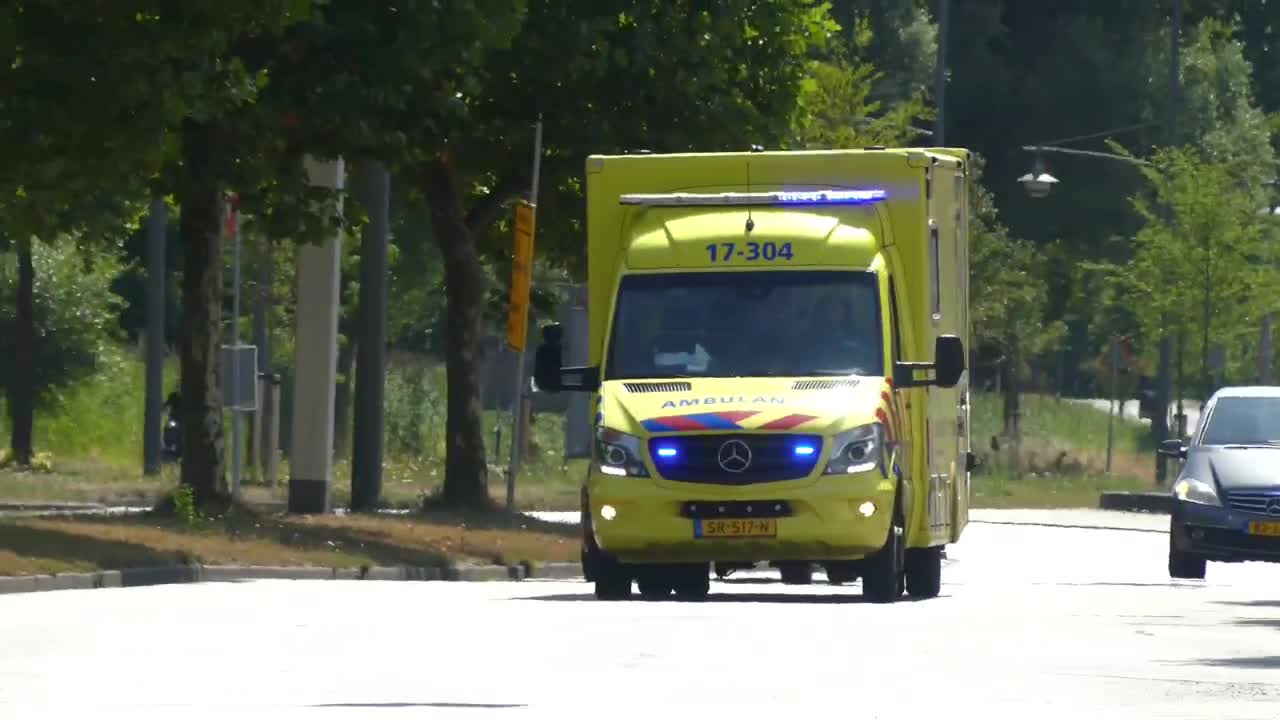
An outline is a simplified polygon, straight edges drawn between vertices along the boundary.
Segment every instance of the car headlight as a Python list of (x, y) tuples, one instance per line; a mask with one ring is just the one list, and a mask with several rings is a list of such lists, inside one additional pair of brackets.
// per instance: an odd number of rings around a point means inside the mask
[(831, 451), (825, 471), (826, 475), (859, 473), (875, 469), (881, 461), (884, 448), (884, 435), (883, 426), (878, 423), (871, 423), (837, 434), (832, 441)]
[(1220, 500), (1212, 484), (1203, 482), (1192, 478), (1183, 478), (1176, 482), (1173, 489), (1175, 496), (1182, 501), (1199, 504), (1217, 506), (1221, 506)]
[(596, 435), (595, 450), (596, 460), (601, 471), (607, 474), (621, 476), (648, 477), (649, 474), (643, 460), (641, 440), (637, 437), (609, 428), (599, 427)]

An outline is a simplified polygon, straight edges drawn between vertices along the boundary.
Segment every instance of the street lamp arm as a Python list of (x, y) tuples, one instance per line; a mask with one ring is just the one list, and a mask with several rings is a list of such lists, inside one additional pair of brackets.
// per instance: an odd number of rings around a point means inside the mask
[(1046, 141), (1041, 141), (1043, 145), (1056, 146), (1061, 146), (1070, 143), (1110, 136), (1142, 129), (1158, 126), (1160, 123), (1152, 122), (1145, 122), (1134, 125), (1064, 138)]
[(1021, 147), (1025, 151), (1039, 153), (1057, 153), (1108, 159), (1146, 166), (1153, 165), (1148, 161), (1122, 155), (1093, 151), (1081, 150), (1051, 146), (1032, 145)]

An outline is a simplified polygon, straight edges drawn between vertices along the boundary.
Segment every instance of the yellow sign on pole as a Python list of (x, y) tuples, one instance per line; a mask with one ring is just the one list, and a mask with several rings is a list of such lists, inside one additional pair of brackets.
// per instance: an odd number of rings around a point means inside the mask
[(511, 291), (508, 319), (507, 336), (507, 343), (510, 348), (519, 352), (525, 351), (527, 342), (528, 316), (532, 267), (533, 263), (533, 247), (535, 216), (535, 206), (527, 201), (522, 201), (516, 206)]

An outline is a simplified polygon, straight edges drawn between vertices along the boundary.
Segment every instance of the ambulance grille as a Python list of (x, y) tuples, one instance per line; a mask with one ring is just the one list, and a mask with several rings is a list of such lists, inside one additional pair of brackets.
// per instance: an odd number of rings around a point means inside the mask
[(852, 388), (858, 386), (861, 380), (854, 378), (841, 378), (843, 379), (820, 380), (804, 380), (798, 381), (793, 385), (792, 389), (797, 391), (814, 390), (828, 390), (842, 388)]
[[(822, 448), (822, 436), (814, 435), (777, 433), (745, 435), (692, 435), (649, 439), (650, 454), (661, 477), (667, 480), (691, 483), (738, 486), (805, 478), (811, 473), (819, 460), (820, 452), (800, 456), (793, 450), (798, 444)], [(746, 453), (740, 445), (735, 454), (742, 459), (750, 458), (744, 467), (737, 473), (723, 467), (719, 461), (720, 453), (729, 451), (724, 444), (737, 440), (746, 446)], [(661, 457), (657, 451), (658, 447), (675, 448), (676, 454), (672, 457)]]
[(692, 390), (692, 384), (688, 382), (662, 382), (642, 383), (630, 382), (624, 384), (625, 389), (631, 393), (677, 392), (688, 392)]

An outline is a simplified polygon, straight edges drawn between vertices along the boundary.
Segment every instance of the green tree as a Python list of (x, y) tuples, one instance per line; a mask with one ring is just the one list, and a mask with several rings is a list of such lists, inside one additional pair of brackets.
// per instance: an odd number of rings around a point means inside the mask
[(1031, 242), (1012, 236), (999, 219), (990, 194), (981, 184), (983, 164), (981, 157), (976, 157), (972, 165), (970, 180), (971, 214), (970, 243), (971, 273), (975, 280), (971, 285), (971, 320), (976, 348), (995, 355), (1003, 399), (1004, 434), (1017, 438), (1019, 431), (1018, 420), (1020, 416), (1019, 394), (1030, 368), (1030, 360), (1057, 343), (1066, 331), (1061, 321), (1049, 321), (1046, 317), (1048, 302), (1048, 268), (1046, 256)]
[(508, 253), (509, 237), (493, 232), (509, 203), (526, 191), (533, 122), (540, 113), (545, 127), (537, 245), (543, 258), (581, 270), (581, 171), (586, 154), (644, 147), (659, 151), (745, 148), (749, 143), (780, 144), (787, 135), (808, 52), (833, 32), (824, 4), (803, 0), (730, 0), (708, 8), (691, 0), (650, 5), (596, 0), (455, 3), (446, 10), (422, 4), (392, 12), (355, 0), (332, 0), (316, 23), (299, 28), (293, 48), (305, 60), (272, 77), (309, 121), (299, 129), (307, 144), (378, 157), (390, 164), (407, 201), (425, 209), (440, 256), (446, 298), (445, 353), (449, 379), (446, 465), (443, 500), (452, 506), (489, 506), (478, 375), (486, 296), (491, 286), (484, 271), (486, 260)]
[[(29, 312), (36, 342), (20, 347), (23, 336), (18, 328), (19, 318), (15, 304), (0, 304), (0, 377), (7, 381), (17, 377), (19, 363), (29, 363), (30, 380), (29, 395), (33, 400), (47, 400), (52, 393), (90, 375), (101, 368), (101, 363), (111, 352), (118, 335), (116, 316), (122, 302), (111, 290), (111, 284), (122, 268), (114, 252), (92, 246), (78, 247), (74, 238), (57, 238), (57, 242), (31, 245), (31, 303)], [(14, 297), (20, 284), (20, 263), (14, 262), (16, 253), (2, 253), (0, 257), (0, 297)], [(16, 417), (27, 401), (19, 397), (14, 382), (6, 382), (10, 428), (32, 419)], [(23, 448), (14, 447), (15, 458), (21, 458), (19, 450), (32, 450), (29, 444)], [(29, 455), (22, 462), (30, 462)]]
[(1191, 347), (1196, 356), (1192, 366), (1201, 398), (1213, 390), (1208, 366), (1209, 349), (1214, 342), (1237, 346), (1241, 337), (1255, 337), (1262, 313), (1280, 301), (1271, 228), (1258, 212), (1267, 202), (1264, 188), (1248, 184), (1239, 163), (1209, 159), (1195, 149), (1179, 148), (1160, 151), (1144, 172), (1153, 189), (1151, 195), (1134, 198), (1134, 205), (1146, 224), (1134, 239), (1134, 256), (1128, 266), (1116, 270), (1128, 285), (1144, 334), (1154, 338), (1164, 329), (1178, 338), (1179, 348)]

